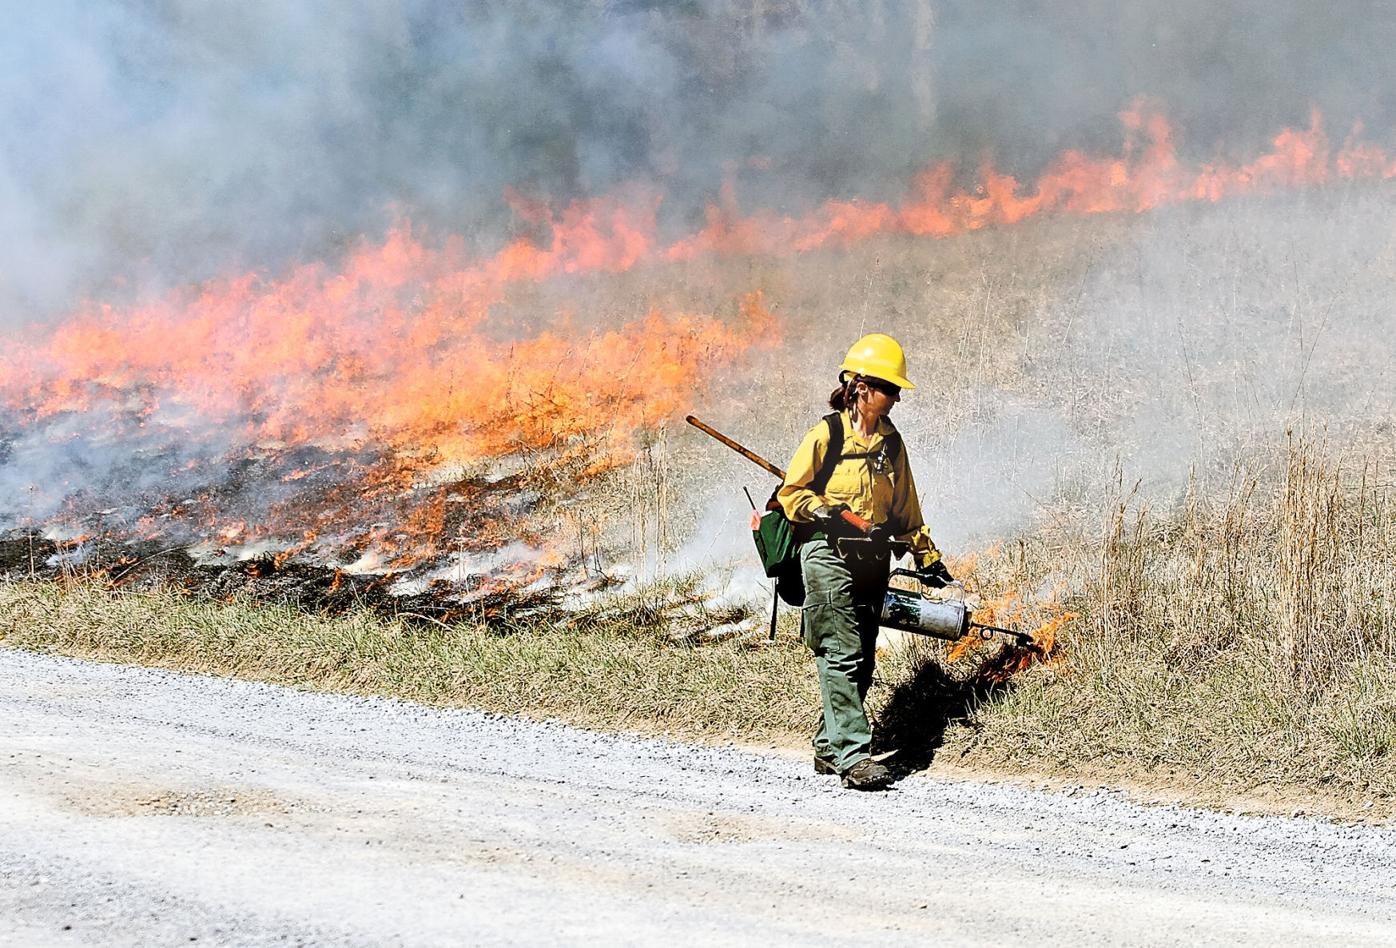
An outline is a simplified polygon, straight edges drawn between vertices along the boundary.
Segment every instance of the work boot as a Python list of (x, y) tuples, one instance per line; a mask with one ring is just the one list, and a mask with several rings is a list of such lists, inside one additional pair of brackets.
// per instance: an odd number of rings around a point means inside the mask
[(827, 759), (816, 755), (814, 758), (814, 772), (819, 775), (837, 775), (838, 771), (835, 765)]
[(844, 788), (860, 790), (881, 790), (889, 786), (893, 778), (892, 774), (886, 767), (870, 758), (866, 758), (857, 762), (842, 775), (842, 784)]

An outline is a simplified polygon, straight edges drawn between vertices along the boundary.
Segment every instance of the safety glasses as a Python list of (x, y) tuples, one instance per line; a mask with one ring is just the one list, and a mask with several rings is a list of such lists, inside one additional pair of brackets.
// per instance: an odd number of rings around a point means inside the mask
[(868, 387), (890, 397), (898, 397), (901, 391), (900, 387), (879, 379), (869, 378), (864, 378), (864, 381)]

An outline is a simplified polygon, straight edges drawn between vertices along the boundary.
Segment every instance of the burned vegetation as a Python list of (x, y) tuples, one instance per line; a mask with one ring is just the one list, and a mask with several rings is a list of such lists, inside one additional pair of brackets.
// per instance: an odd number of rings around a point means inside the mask
[[(478, 515), (489, 491), (478, 491), (468, 498), (442, 489), (443, 498), (462, 498), (453, 504), (440, 499), (442, 530), (453, 532), (456, 554), (370, 571), (345, 566), (343, 559), (362, 560), (352, 544), (339, 550), (340, 563), (315, 561), (327, 554), (324, 543), (311, 539), (280, 548), (269, 544), (220, 545), (209, 540), (174, 543), (167, 537), (118, 538), (109, 534), (56, 540), (35, 532), (11, 531), (0, 538), (0, 580), (32, 579), (97, 583), (113, 590), (171, 589), (216, 601), (239, 599), (276, 602), (319, 613), (342, 614), (359, 608), (412, 621), (448, 622), (466, 620), (501, 626), (557, 610), (560, 567), (489, 570), (488, 564), (473, 572), (468, 564), (479, 559), (487, 564), (503, 545), (487, 531), (472, 535), (461, 529)], [(506, 506), (517, 506), (516, 496)]]

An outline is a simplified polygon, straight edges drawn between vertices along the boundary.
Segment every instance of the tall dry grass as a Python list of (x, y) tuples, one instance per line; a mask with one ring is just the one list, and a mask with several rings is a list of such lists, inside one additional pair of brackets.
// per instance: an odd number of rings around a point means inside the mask
[(1291, 435), (1277, 472), (1238, 470), (1227, 493), (1205, 498), (1190, 490), (1179, 509), (1158, 513), (1147, 504), (1133, 504), (1124, 490), (1111, 500), (1099, 549), (1098, 573), (1085, 600), (1092, 619), (1086, 647), (1113, 649), (1158, 640), (1170, 662), (1191, 669), (1234, 649), (1254, 658), (1254, 670), (1287, 697), (1320, 695), (1357, 662), (1396, 659), (1396, 504), (1378, 459), (1368, 456), (1341, 457), (1320, 443)]
[(976, 718), (978, 746), (993, 760), (1071, 770), (1107, 767), (1201, 784), (1328, 786), (1371, 798), (1396, 796), (1396, 508), (1381, 451), (1352, 448), (1345, 452), (1321, 441), (1293, 435), (1272, 461), (1237, 469), (1226, 491), (1205, 495), (1193, 487), (1174, 505), (1160, 508), (1139, 498), (1132, 486), (1116, 478), (1099, 535), (1036, 536), (1040, 569), (1081, 580), (1071, 599), (1082, 617), (1067, 632), (1059, 664), (1030, 672), (983, 707)]

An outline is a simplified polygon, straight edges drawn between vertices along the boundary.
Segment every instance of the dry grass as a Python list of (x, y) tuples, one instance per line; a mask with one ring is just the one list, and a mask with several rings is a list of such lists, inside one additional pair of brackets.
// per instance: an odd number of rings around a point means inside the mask
[(1115, 766), (1129, 772), (1235, 786), (1326, 786), (1381, 797), (1396, 795), (1396, 527), (1390, 487), (1372, 464), (1357, 459), (1349, 472), (1333, 452), (1296, 438), (1268, 471), (1238, 471), (1229, 494), (1206, 500), (1191, 492), (1177, 507), (1160, 513), (1121, 490), (1109, 507), (1099, 543), (1078, 539), (1052, 552), (1086, 579), (1077, 600), (1083, 617), (1069, 632), (1060, 666), (1025, 676), (979, 719), (978, 747), (993, 760), (1056, 768)]
[(1215, 661), (1222, 653), (1240, 649), (1253, 659), (1253, 673), (1278, 693), (1299, 698), (1322, 694), (1352, 664), (1396, 657), (1396, 508), (1385, 475), (1372, 459), (1355, 459), (1352, 473), (1323, 447), (1295, 438), (1288, 444), (1278, 473), (1237, 471), (1230, 493), (1210, 500), (1190, 494), (1181, 508), (1161, 517), (1123, 497), (1111, 504), (1092, 598), (1098, 620), (1091, 639), (1110, 647), (1157, 638), (1170, 662), (1188, 670)]

